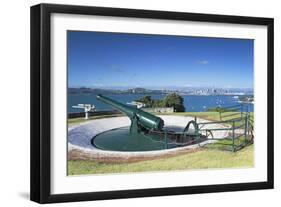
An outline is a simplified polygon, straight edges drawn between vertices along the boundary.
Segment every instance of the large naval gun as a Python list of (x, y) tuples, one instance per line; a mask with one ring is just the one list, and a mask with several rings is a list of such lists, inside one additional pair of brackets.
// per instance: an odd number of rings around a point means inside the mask
[[(168, 127), (164, 128), (164, 122), (161, 118), (150, 113), (144, 111), (136, 107), (127, 105), (102, 95), (97, 95), (97, 99), (109, 105), (128, 116), (131, 121), (130, 130), (130, 134), (129, 132), (131, 138), (149, 138), (143, 140), (149, 140), (155, 143), (161, 143), (167, 148), (174, 146), (174, 147), (188, 145), (194, 143), (199, 142), (205, 139), (199, 132), (198, 125), (196, 119), (189, 121), (184, 129), (179, 128), (175, 129)], [(193, 126), (194, 130), (190, 130), (190, 126), (194, 125)]]
[[(232, 148), (232, 152), (240, 149), (253, 141), (253, 128), (249, 116), (249, 112), (243, 112), (241, 107), (241, 117), (236, 119), (237, 111), (231, 115), (236, 117), (226, 120), (222, 120), (222, 118), (231, 116), (228, 114), (224, 115), (220, 112), (220, 117), (221, 121), (213, 121), (215, 122), (207, 121), (198, 123), (196, 116), (193, 120), (189, 120), (185, 128), (175, 126), (167, 124), (164, 128), (164, 121), (159, 117), (144, 111), (136, 107), (130, 106), (109, 98), (102, 95), (97, 95), (97, 99), (109, 105), (128, 116), (131, 121), (130, 131), (121, 127), (116, 129), (110, 130), (99, 134), (94, 137), (92, 142), (94, 146), (104, 149), (123, 151), (144, 151), (165, 149), (196, 144), (200, 146), (202, 142), (209, 140), (220, 140), (225, 137), (232, 141), (230, 145)], [(239, 139), (239, 143), (238, 145), (236, 140), (242, 136), (245, 137), (244, 142)], [(216, 133), (218, 137), (214, 134), (217, 131), (223, 131), (222, 135)], [(231, 111), (229, 109), (237, 108), (238, 106), (228, 107), (228, 111)], [(241, 132), (235, 132), (236, 129), (240, 130)], [(242, 132), (241, 127), (245, 128)], [(236, 123), (239, 123), (238, 128)], [(222, 143), (225, 145), (229, 145), (229, 144)], [(227, 124), (230, 126), (225, 126)]]
[(130, 133), (138, 133), (142, 132), (146, 133), (150, 131), (161, 131), (164, 125), (164, 121), (161, 118), (149, 113), (137, 108), (138, 107), (129, 106), (127, 105), (99, 94), (98, 96), (97, 94), (97, 99), (109, 105), (123, 113), (127, 115), (130, 119), (131, 120)]

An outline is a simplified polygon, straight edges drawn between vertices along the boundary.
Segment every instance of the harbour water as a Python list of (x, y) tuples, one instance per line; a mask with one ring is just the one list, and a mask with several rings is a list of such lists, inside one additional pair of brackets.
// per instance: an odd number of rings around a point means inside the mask
[[(190, 112), (199, 112), (206, 111), (210, 108), (219, 107), (225, 107), (240, 104), (237, 97), (229, 95), (208, 95), (204, 96), (192, 95), (183, 95), (184, 101), (185, 111)], [(95, 105), (97, 111), (112, 110), (113, 108), (106, 104), (96, 99), (96, 94), (68, 94), (68, 113), (80, 112), (84, 110), (71, 107), (78, 104), (91, 104)], [(136, 100), (147, 95), (145, 94), (109, 94), (105, 96), (107, 96), (120, 102), (125, 104)], [(163, 99), (166, 95), (156, 94), (148, 94), (154, 99)], [(254, 105), (250, 103), (247, 103), (248, 111), (253, 111)]]

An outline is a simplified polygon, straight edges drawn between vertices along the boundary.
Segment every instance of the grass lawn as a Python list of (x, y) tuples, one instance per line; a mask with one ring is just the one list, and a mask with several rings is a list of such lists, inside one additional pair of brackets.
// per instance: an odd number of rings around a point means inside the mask
[[(234, 153), (230, 151), (223, 150), (220, 148), (225, 148), (224, 145), (218, 145), (218, 143), (210, 144), (203, 148), (195, 152), (188, 153), (170, 157), (132, 163), (122, 163), (114, 164), (91, 161), (68, 161), (68, 174), (71, 175), (92, 174), (113, 173), (139, 172), (152, 171), (184, 170), (193, 169), (237, 168), (243, 168), (254, 167), (254, 146), (252, 145), (246, 147), (241, 150)], [(218, 112), (187, 112), (185, 113), (174, 113), (170, 115), (192, 116), (196, 116), (200, 118), (216, 121), (220, 121)], [(68, 122), (71, 126), (87, 121), (81, 118), (74, 119), (69, 119)], [(228, 142), (230, 140), (222, 140), (218, 142), (224, 143)], [(104, 117), (94, 117), (97, 118), (105, 118)]]
[(163, 158), (152, 160), (138, 162), (134, 163), (120, 164), (110, 164), (92, 161), (68, 161), (68, 174), (71, 175), (92, 174), (111, 173), (139, 172), (152, 171), (184, 170), (191, 169), (224, 168), (243, 168), (254, 167), (254, 161), (253, 144), (235, 153), (224, 151), (212, 149), (203, 149), (199, 151), (182, 155), (167, 158)]

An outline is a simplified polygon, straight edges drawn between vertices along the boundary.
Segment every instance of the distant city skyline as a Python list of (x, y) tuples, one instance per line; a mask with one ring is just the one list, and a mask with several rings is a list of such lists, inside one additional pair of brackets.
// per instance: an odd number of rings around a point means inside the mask
[(115, 33), (68, 31), (68, 87), (108, 88), (118, 87), (119, 88), (140, 87), (144, 88), (191, 87), (234, 88), (253, 88), (253, 40), (243, 39), (235, 39), (177, 36)]
[(173, 91), (180, 90), (192, 90), (209, 89), (216, 89), (233, 90), (237, 89), (242, 90), (253, 90), (253, 88), (247, 87), (222, 87), (204, 86), (196, 86), (192, 87), (180, 86), (137, 86), (131, 85), (133, 86), (70, 86), (67, 88), (78, 88), (76, 89), (82, 88), (97, 89), (120, 90), (124, 90), (140, 88), (151, 90), (175, 90)]

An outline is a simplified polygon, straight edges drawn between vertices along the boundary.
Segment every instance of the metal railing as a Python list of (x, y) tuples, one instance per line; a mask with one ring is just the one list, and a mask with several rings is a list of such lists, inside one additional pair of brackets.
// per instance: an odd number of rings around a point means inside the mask
[[(252, 143), (253, 143), (253, 124), (254, 120), (253, 117), (246, 107), (242, 105), (230, 106), (232, 107), (220, 108), (222, 109), (219, 113), (219, 121), (198, 122), (197, 116), (194, 120), (189, 121), (185, 128), (182, 132), (172, 132), (165, 130), (160, 132), (154, 131), (154, 133), (158, 133), (158, 137), (162, 137), (156, 142), (161, 142), (166, 149), (177, 146), (184, 146), (192, 144), (197, 144), (201, 147), (206, 146), (206, 147), (214, 145), (209, 145), (207, 141), (211, 141), (215, 140), (217, 142), (210, 142), (217, 145), (229, 146), (227, 147), (221, 147), (225, 150), (235, 152), (239, 150)], [(226, 131), (226, 136), (217, 136), (217, 131)], [(190, 130), (190, 126), (193, 126), (194, 130)], [(175, 137), (172, 139), (169, 137), (171, 136)], [(186, 139), (189, 135), (190, 139)], [(177, 134), (179, 138), (176, 138)]]
[[(250, 132), (249, 121), (249, 117), (250, 116), (246, 115), (241, 118), (233, 120), (229, 120), (212, 122), (198, 123), (199, 129), (198, 134), (202, 133), (202, 135), (205, 131), (206, 136), (212, 135), (212, 137), (207, 137), (209, 141), (210, 140), (217, 140), (216, 144), (223, 145), (228, 145), (230, 146), (232, 151), (234, 152), (238, 150), (251, 143), (252, 141), (252, 135)], [(226, 138), (222, 139), (222, 137), (213, 137), (214, 131), (228, 131), (228, 135)], [(205, 126), (209, 125), (213, 125), (214, 124), (222, 124), (226, 125), (224, 127), (212, 128), (210, 128)], [(202, 128), (204, 127), (202, 126), (207, 127), (206, 128)]]
[[(226, 145), (230, 146), (232, 152), (234, 152), (252, 143), (253, 143), (253, 124), (254, 120), (249, 111), (248, 106), (240, 104), (238, 105), (221, 108), (219, 112), (220, 121), (208, 122), (202, 123), (198, 123), (199, 129), (199, 134), (205, 131), (206, 135), (211, 132), (222, 130), (229, 131), (227, 138), (223, 139), (220, 137), (213, 137), (213, 132), (211, 138), (208, 137), (209, 140), (219, 140), (215, 144), (222, 145)], [(207, 125), (211, 125), (216, 124), (224, 125), (224, 127), (212, 128), (202, 128)]]

